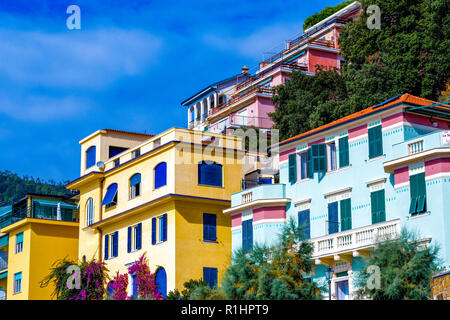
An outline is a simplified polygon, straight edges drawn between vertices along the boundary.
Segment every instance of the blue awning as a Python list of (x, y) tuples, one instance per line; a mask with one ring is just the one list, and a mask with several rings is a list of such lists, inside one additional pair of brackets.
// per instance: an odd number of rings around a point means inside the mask
[(8, 274), (7, 270), (6, 272), (0, 273), (0, 279), (6, 278)]
[(141, 176), (138, 172), (138, 174), (133, 175), (131, 179), (130, 180), (130, 186), (133, 186), (140, 183), (141, 181)]
[(9, 235), (7, 234), (1, 237), (0, 238), (0, 247), (2, 247), (8, 244), (9, 242)]
[(57, 207), (59, 202), (61, 208), (69, 209), (73, 209), (74, 210), (79, 209), (76, 207), (78, 206), (73, 203), (68, 203), (59, 201), (47, 200), (37, 199), (33, 199), (33, 202), (43, 206), (46, 206)]
[(117, 192), (118, 187), (117, 183), (114, 183), (110, 185), (101, 204), (102, 206), (105, 205), (110, 204), (113, 200)]

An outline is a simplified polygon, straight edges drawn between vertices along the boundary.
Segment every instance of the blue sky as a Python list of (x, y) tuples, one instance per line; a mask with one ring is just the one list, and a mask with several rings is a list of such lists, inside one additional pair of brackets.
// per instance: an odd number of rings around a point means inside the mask
[[(180, 102), (211, 83), (240, 72), (243, 65), (247, 65), (253, 73), (264, 52), (279, 50), (285, 41), (300, 33), (304, 19), (327, 6), (334, 6), (343, 0), (278, 1), (234, 0), (148, 1), (143, 0), (87, 1), (83, 0), (55, 1), (4, 0), (0, 2), (0, 147), (0, 169), (57, 181), (72, 180), (79, 176), (80, 158), (78, 141), (96, 130), (106, 128), (152, 133), (158, 133), (175, 126), (186, 127), (186, 110), (180, 106)], [(66, 26), (66, 8), (73, 3), (81, 8), (81, 30), (68, 30)]]

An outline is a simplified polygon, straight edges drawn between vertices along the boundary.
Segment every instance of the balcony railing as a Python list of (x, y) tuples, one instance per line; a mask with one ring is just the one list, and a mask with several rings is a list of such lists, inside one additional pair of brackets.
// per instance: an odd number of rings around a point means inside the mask
[(423, 150), (423, 140), (421, 140), (408, 145), (408, 152), (409, 154), (413, 154), (424, 151)]
[(318, 258), (324, 256), (338, 254), (347, 251), (351, 251), (373, 246), (374, 246), (378, 239), (396, 238), (400, 233), (400, 219), (396, 219), (360, 228), (353, 229), (342, 232), (335, 233), (321, 237), (310, 239), (314, 247), (314, 252), (313, 257)]
[(258, 93), (269, 94), (269, 95), (273, 94), (273, 93), (272, 89), (262, 87), (258, 87), (251, 90), (250, 90), (244, 94), (232, 98), (226, 102), (213, 109), (211, 109), (211, 115), (215, 114), (238, 102), (243, 100), (251, 95)]
[(0, 258), (0, 271), (2, 271), (8, 268), (8, 263), (7, 258)]

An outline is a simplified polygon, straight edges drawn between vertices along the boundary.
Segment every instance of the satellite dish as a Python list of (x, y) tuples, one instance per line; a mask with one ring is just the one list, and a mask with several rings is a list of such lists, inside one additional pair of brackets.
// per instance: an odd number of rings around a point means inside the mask
[(103, 161), (98, 161), (96, 164), (96, 165), (99, 169), (103, 169), (105, 166)]

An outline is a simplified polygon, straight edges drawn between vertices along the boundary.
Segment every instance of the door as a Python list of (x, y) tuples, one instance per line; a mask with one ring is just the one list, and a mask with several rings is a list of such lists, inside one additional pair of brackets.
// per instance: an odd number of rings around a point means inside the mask
[(160, 293), (166, 300), (167, 292), (167, 276), (164, 268), (159, 268), (155, 276), (155, 282), (157, 286), (159, 294)]
[(349, 287), (348, 280), (346, 280), (342, 281), (336, 282), (336, 299), (339, 300), (348, 300), (349, 296)]

